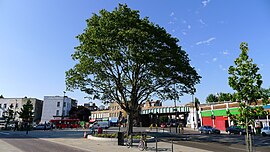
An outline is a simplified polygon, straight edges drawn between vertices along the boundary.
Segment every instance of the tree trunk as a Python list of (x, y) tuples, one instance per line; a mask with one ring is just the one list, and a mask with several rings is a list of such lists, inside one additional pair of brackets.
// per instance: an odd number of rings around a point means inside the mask
[(133, 124), (134, 112), (132, 111), (131, 110), (127, 116), (128, 121), (128, 125), (127, 132), (129, 136), (132, 132), (133, 134)]
[(246, 116), (246, 124), (245, 122), (246, 132), (245, 140), (246, 148), (247, 152), (253, 152), (252, 141), (251, 134), (249, 132), (248, 119)]

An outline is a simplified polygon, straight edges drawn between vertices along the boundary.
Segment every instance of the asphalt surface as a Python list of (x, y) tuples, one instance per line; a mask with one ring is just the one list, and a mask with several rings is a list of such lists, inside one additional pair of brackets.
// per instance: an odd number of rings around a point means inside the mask
[(0, 133), (0, 139), (6, 143), (16, 148), (17, 150), (14, 151), (33, 152), (86, 152), (86, 151), (76, 148), (63, 145), (48, 141), (28, 135), (32, 133), (32, 132), (27, 135), (25, 134), (20, 134), (23, 132), (18, 132), (14, 133), (10, 132), (4, 132)]
[[(67, 145), (59, 144), (51, 141), (63, 141), (67, 140), (71, 141), (75, 140), (79, 142), (82, 138), (84, 133), (90, 130), (57, 130), (51, 131), (49, 130), (45, 131), (39, 130), (41, 131), (30, 131), (28, 135), (25, 134), (25, 132), (15, 131), (17, 132), (9, 131), (0, 131), (0, 140), (13, 146), (18, 149), (12, 150), (15, 152), (23, 151), (28, 152), (47, 152), (62, 151), (66, 152), (81, 151), (83, 152), (86, 151), (77, 146), (70, 147), (67, 143)], [(180, 145), (199, 149), (208, 151), (221, 152), (238, 152), (245, 151), (245, 143), (244, 136), (238, 135), (234, 135), (222, 134), (218, 135), (200, 134), (196, 131), (189, 129), (185, 129), (184, 134), (169, 133), (169, 130), (160, 130), (157, 133), (156, 130), (149, 130), (149, 128), (138, 128), (140, 127), (134, 129), (135, 132), (147, 132), (149, 135), (157, 138), (159, 142), (163, 142), (168, 143), (165, 149), (160, 149), (160, 151), (168, 151), (168, 147), (171, 147), (172, 140), (174, 145)], [(254, 150), (257, 152), (270, 152), (270, 137), (263, 137), (258, 135), (254, 137)], [(103, 131), (110, 132), (118, 132), (118, 128), (114, 127)], [(125, 130), (125, 128), (121, 128), (121, 132)], [(155, 147), (155, 143), (148, 143), (151, 144)]]

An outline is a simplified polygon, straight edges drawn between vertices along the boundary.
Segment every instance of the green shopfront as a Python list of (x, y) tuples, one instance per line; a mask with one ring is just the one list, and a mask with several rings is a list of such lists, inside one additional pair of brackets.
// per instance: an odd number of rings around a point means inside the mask
[(211, 108), (211, 110), (205, 110), (201, 111), (201, 115), (202, 125), (206, 125), (214, 127), (221, 130), (225, 131), (228, 126), (232, 124), (230, 124), (230, 119), (228, 117), (227, 110), (231, 110), (229, 111), (233, 114), (239, 114), (239, 108), (237, 107), (232, 108), (228, 108), (228, 106), (227, 104), (227, 108), (219, 109), (214, 109), (212, 105)]

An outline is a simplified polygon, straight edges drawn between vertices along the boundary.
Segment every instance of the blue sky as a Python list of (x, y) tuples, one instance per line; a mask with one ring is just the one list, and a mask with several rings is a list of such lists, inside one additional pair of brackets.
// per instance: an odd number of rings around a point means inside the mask
[[(205, 98), (211, 93), (226, 92), (233, 92), (228, 83), (228, 66), (234, 65), (234, 61), (238, 56), (240, 52), (239, 45), (242, 41), (248, 42), (250, 51), (249, 54), (258, 65), (264, 81), (263, 88), (270, 88), (270, 74), (269, 70), (270, 64), (269, 59), (270, 53), (270, 1), (266, 0), (195, 0), (191, 1), (187, 0), (169, 1), (155, 0), (117, 1), (95, 0), (88, 1), (84, 0), (77, 1), (65, 0), (42, 0), (38, 1), (32, 0), (0, 0), (0, 93), (5, 97), (32, 97), (42, 99), (46, 95), (63, 95), (63, 90), (65, 90), (65, 71), (73, 67), (75, 62), (71, 60), (71, 55), (74, 51), (74, 47), (80, 42), (74, 37), (81, 33), (86, 26), (85, 20), (102, 9), (111, 11), (120, 3), (125, 3), (131, 8), (140, 11), (141, 17), (148, 16), (151, 21), (165, 28), (167, 31), (180, 40), (179, 45), (181, 45), (189, 55), (191, 63), (202, 77), (200, 84), (196, 86), (197, 90), (195, 95), (201, 102), (205, 102)], [(89, 101), (84, 98), (85, 94), (78, 91), (67, 92), (67, 95), (78, 100), (80, 104)], [(181, 103), (186, 103), (191, 101), (191, 95), (186, 95), (180, 98)], [(172, 105), (172, 102), (168, 101), (163, 105)]]

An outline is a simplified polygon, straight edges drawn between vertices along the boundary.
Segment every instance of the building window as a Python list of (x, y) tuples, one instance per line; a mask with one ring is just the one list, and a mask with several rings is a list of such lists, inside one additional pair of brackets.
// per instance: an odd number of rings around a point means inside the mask
[(56, 116), (59, 116), (59, 110), (56, 111)]
[(60, 107), (60, 102), (57, 102), (57, 107)]
[(63, 107), (66, 107), (66, 102), (64, 102), (63, 105)]
[(4, 108), (8, 107), (7, 106), (7, 104), (4, 104)]
[(65, 116), (65, 110), (63, 110), (63, 116)]

